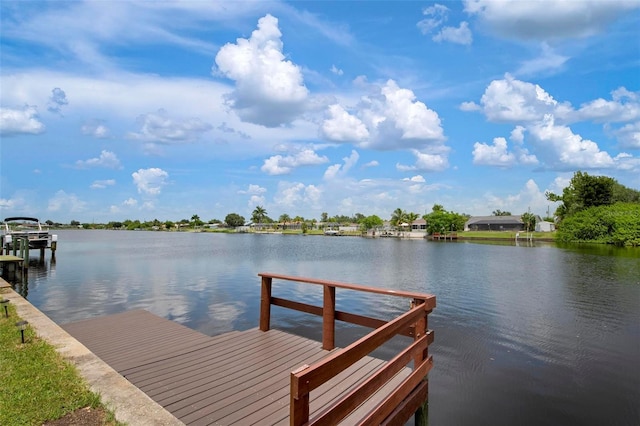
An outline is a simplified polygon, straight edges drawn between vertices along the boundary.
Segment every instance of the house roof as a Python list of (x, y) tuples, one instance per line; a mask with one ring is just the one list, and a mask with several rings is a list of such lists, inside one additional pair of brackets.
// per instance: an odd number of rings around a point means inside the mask
[(471, 217), (466, 223), (467, 226), (481, 224), (494, 224), (498, 225), (511, 224), (519, 224), (523, 223), (520, 215), (513, 215), (509, 216), (479, 216)]

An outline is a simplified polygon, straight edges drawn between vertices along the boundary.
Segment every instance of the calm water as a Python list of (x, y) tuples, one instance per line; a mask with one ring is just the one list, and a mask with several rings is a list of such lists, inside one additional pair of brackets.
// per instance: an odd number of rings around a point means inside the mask
[[(608, 248), (560, 248), (548, 245), (523, 246), (336, 237), (106, 231), (59, 231), (59, 246), (55, 264), (48, 259), (31, 269), (27, 286), (17, 286), (31, 302), (59, 324), (140, 307), (210, 335), (258, 326), (259, 272), (274, 272), (436, 294), (438, 306), (429, 319), (436, 338), (430, 349), (435, 364), (430, 376), (430, 425), (640, 425), (640, 251)], [(406, 308), (404, 301), (343, 297), (338, 290), (338, 308), (386, 319)], [(319, 340), (317, 319), (275, 308), (272, 317), (274, 327), (301, 332)], [(282, 295), (321, 301), (321, 292), (292, 283), (274, 287)], [(361, 334), (361, 330), (346, 326), (340, 328), (339, 345)], [(388, 356), (385, 348), (379, 355)]]

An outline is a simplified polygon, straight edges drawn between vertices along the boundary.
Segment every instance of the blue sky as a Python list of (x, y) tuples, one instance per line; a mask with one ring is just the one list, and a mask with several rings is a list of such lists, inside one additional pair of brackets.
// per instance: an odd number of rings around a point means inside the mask
[(275, 220), (282, 214), (319, 219), (323, 211), (331, 215), (375, 214), (387, 220), (396, 207), (423, 215), (436, 203), (459, 213), (486, 215), (497, 209), (518, 214), (529, 211), (544, 216), (556, 206), (545, 199), (545, 191), (561, 192), (576, 170), (613, 177), (626, 186), (640, 189), (640, 1), (522, 1), (472, 0), (459, 2), (377, 1), (218, 2), (214, 1), (148, 2), (24, 2), (2, 0), (0, 39), (0, 211), (3, 216), (30, 215), (59, 222), (140, 220), (221, 219), (233, 212), (248, 218), (258, 204)]

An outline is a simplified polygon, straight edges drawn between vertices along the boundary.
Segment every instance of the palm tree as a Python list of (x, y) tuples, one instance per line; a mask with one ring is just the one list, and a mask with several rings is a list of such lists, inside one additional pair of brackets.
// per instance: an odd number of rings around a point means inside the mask
[(526, 232), (531, 232), (536, 229), (535, 228), (536, 223), (536, 219), (535, 215), (529, 212), (528, 212), (521, 214), (521, 219), (523, 222), (525, 226)]
[(199, 216), (196, 214), (194, 214), (191, 218), (191, 220), (194, 224), (194, 228), (199, 225), (200, 220)]
[(252, 214), (252, 221), (261, 224), (262, 220), (266, 217), (267, 213), (265, 209), (261, 206), (256, 206)]
[(283, 229), (285, 229), (287, 224), (292, 221), (289, 215), (285, 213), (286, 214), (282, 214), (279, 218), (279, 222), (283, 224)]
[(401, 209), (402, 208), (397, 208), (392, 214), (391, 220), (390, 221), (391, 225), (396, 226), (396, 227), (401, 225), (400, 224), (404, 222), (406, 217), (406, 212)]
[(405, 219), (406, 221), (409, 225), (409, 229), (411, 232), (413, 222), (419, 218), (419, 215), (416, 213), (412, 212), (407, 214), (406, 213)]

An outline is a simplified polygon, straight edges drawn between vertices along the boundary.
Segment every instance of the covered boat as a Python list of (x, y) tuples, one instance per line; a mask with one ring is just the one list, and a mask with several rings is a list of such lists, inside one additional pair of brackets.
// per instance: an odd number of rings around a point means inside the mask
[(4, 244), (9, 244), (13, 241), (19, 238), (27, 238), (29, 242), (29, 249), (40, 249), (50, 247), (51, 237), (47, 229), (44, 229), (38, 218), (24, 217), (9, 217), (4, 219), (4, 223), (3, 238)]

